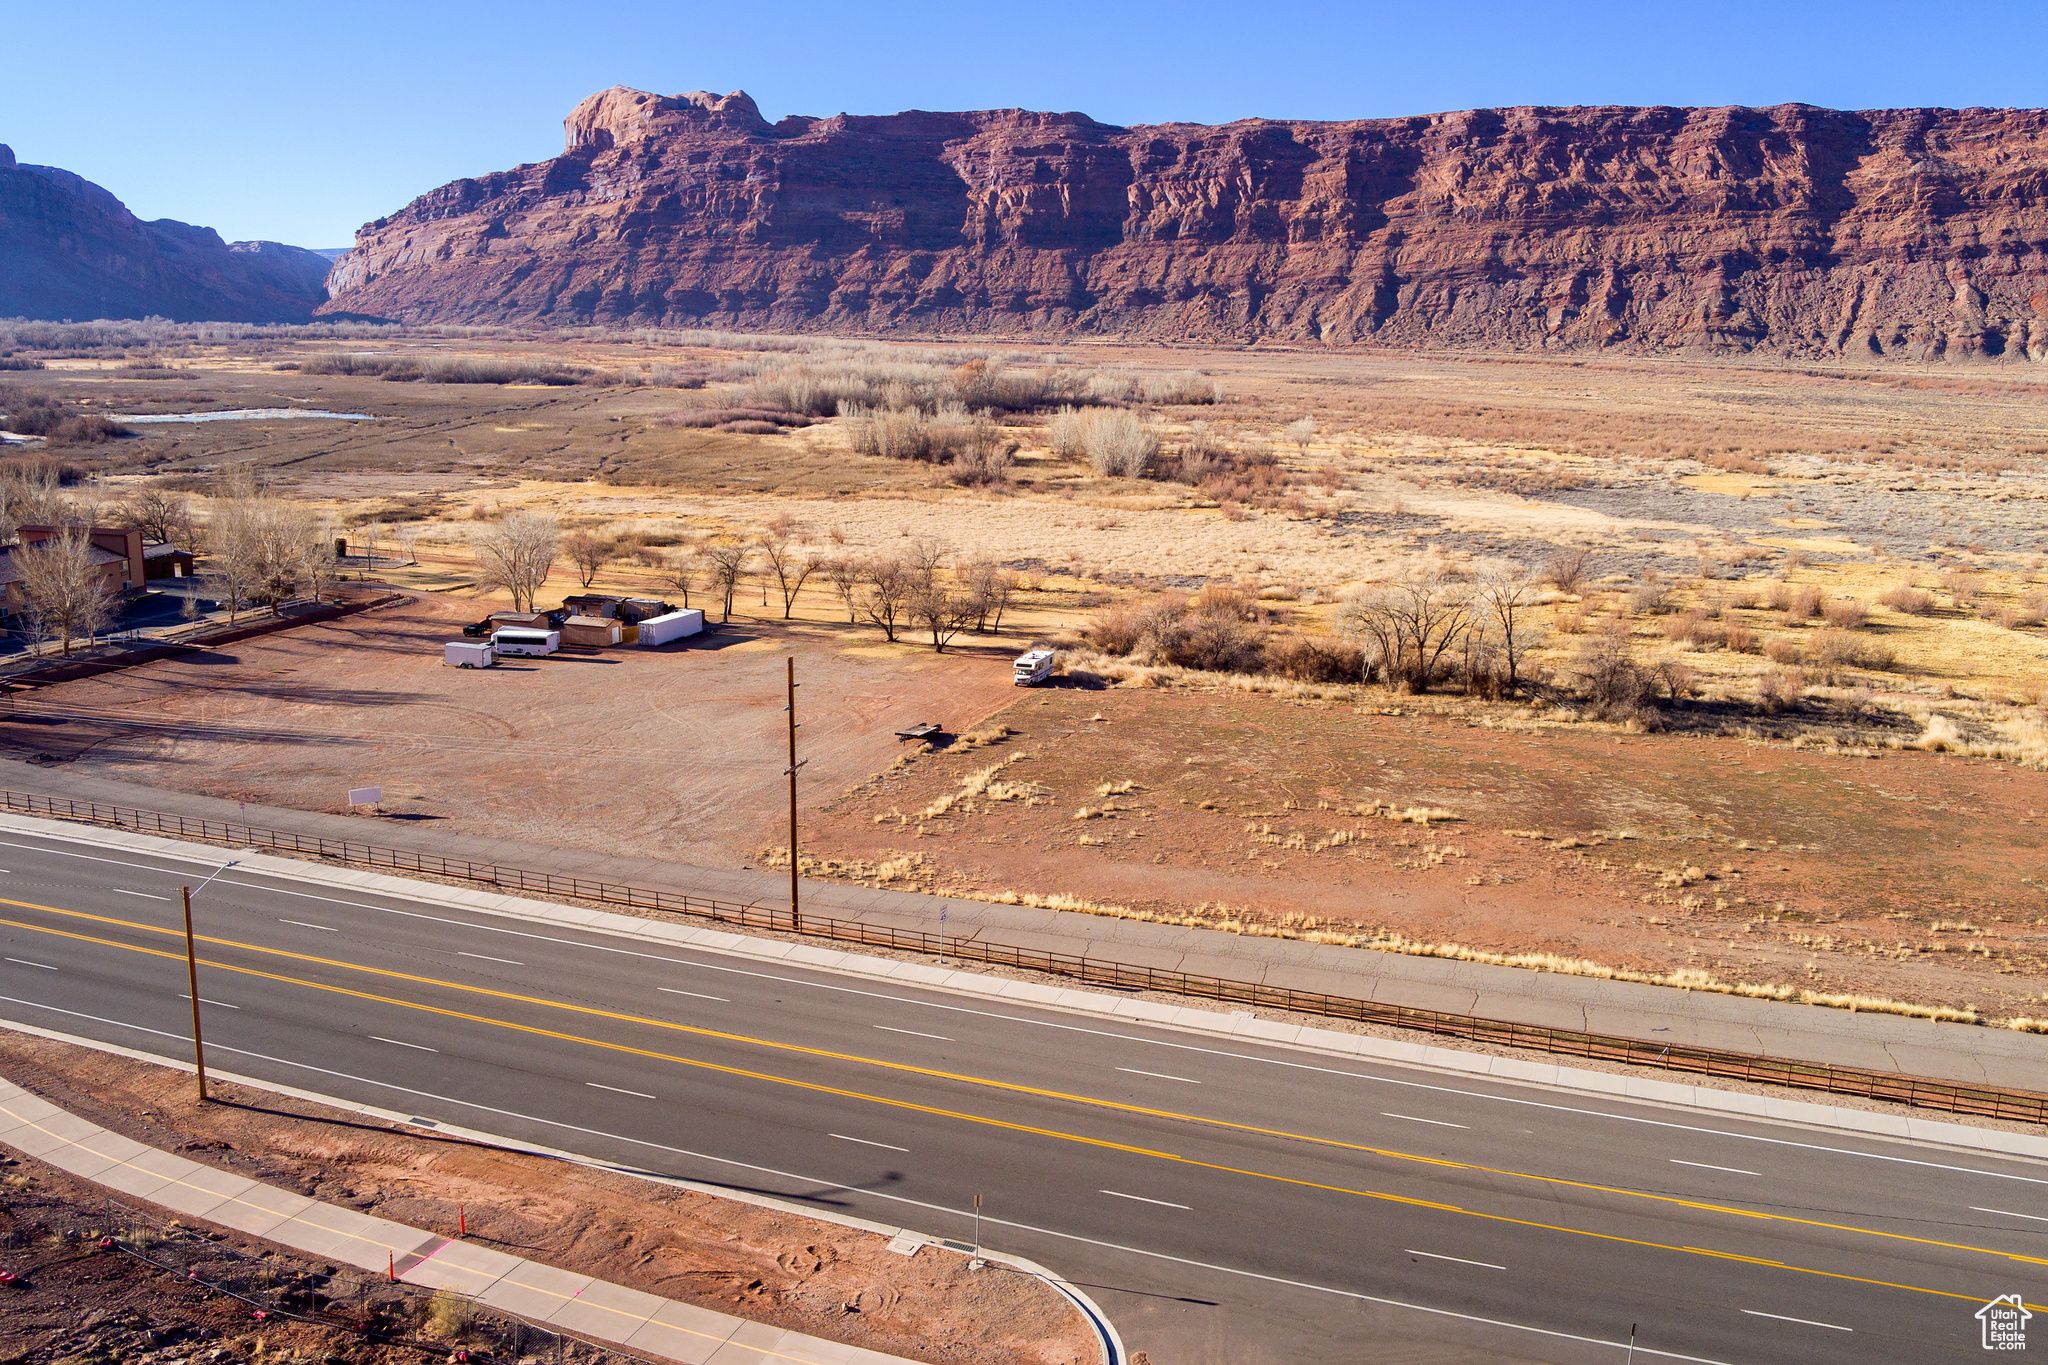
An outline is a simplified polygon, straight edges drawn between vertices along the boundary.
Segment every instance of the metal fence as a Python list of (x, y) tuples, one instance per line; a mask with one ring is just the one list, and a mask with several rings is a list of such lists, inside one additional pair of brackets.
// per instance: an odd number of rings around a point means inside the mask
[(524, 893), (674, 913), (733, 927), (795, 933), (845, 944), (924, 954), (1039, 972), (1117, 991), (1155, 991), (1235, 1004), (1408, 1029), (1486, 1044), (1880, 1100), (1957, 1114), (2048, 1124), (2048, 1094), (1673, 1043), (1663, 1045), (1624, 1037), (1496, 1020), (1099, 959), (805, 913), (797, 923), (787, 908), (733, 902), (347, 841), (112, 805), (0, 790), (0, 803), (10, 810), (207, 842), (283, 850), (358, 866), (428, 874)]
[(429, 1288), (390, 1278), (389, 1274), (270, 1252), (248, 1252), (192, 1227), (161, 1221), (116, 1200), (78, 1203), (31, 1191), (10, 1191), (0, 1195), (11, 1224), (0, 1236), (0, 1250), (9, 1270), (32, 1280), (39, 1266), (81, 1254), (128, 1255), (172, 1276), (247, 1304), (252, 1321), (292, 1320), (343, 1331), (369, 1342), (406, 1347), (454, 1360), (457, 1352), (474, 1361), (526, 1361), (533, 1365), (659, 1365), (648, 1357), (545, 1327), (452, 1290)]

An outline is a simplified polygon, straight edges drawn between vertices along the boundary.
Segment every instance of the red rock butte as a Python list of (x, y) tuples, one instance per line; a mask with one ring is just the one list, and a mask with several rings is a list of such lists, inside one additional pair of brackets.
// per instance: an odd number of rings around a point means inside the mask
[(1815, 108), (1509, 108), (1379, 120), (1111, 127), (1081, 115), (1010, 110), (765, 120), (747, 94), (658, 96), (617, 87), (585, 99), (566, 120), (567, 148), (558, 158), (444, 186), (366, 227), (330, 277), (326, 310), (422, 322), (650, 325), (896, 333), (1109, 334), (1159, 341), (1284, 340), (1525, 350), (1611, 347), (1866, 356), (2048, 358), (2048, 111), (2007, 109), (1838, 111)]

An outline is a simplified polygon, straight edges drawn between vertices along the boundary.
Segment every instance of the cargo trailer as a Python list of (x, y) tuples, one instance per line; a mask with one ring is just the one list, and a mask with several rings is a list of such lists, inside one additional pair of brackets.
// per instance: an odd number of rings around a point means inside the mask
[(471, 640), (447, 642), (444, 647), (444, 663), (456, 665), (463, 668), (482, 668), (495, 666), (497, 653), (491, 643)]

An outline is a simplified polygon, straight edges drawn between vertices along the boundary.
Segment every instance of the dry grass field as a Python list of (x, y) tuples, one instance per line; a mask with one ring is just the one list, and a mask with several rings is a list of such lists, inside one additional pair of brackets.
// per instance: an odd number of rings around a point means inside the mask
[[(619, 715), (685, 716), (668, 662), (550, 666), (620, 675), (571, 736), (590, 758), (524, 809), (454, 794), (492, 747), (533, 741), (568, 704), (564, 693), (476, 711), (392, 662), (500, 599), (479, 589), (473, 538), (505, 513), (540, 510), (612, 547), (594, 586), (678, 597), (675, 569), (714, 547), (778, 538), (798, 557), (872, 563), (930, 550), (953, 582), (978, 563), (1007, 570), (1015, 591), (999, 632), (963, 632), (946, 656), (858, 621), (822, 570), (784, 608), (757, 552), (734, 605), (746, 639), (795, 643), (852, 702), (816, 845), (827, 876), (1092, 903), (1105, 909), (1430, 951), (1546, 955), (1545, 964), (2024, 1017), (2048, 1015), (2038, 821), (2048, 817), (2048, 562), (2039, 538), (2048, 480), (2048, 377), (2021, 363), (1929, 367), (1391, 355), (1298, 349), (918, 346), (688, 334), (519, 335), (344, 328), (325, 334), (164, 330), (18, 350), (46, 367), (0, 376), (0, 389), (116, 416), (297, 408), (367, 416), (143, 424), (105, 444), (9, 448), (76, 467), (72, 497), (115, 505), (138, 486), (187, 490), (203, 516), (222, 471), (241, 465), (393, 561), (384, 576), (419, 595), (368, 652), (326, 627), (278, 637), (279, 667), (343, 676), (318, 723), (356, 731), (370, 692), (452, 722), (431, 758), (437, 800), (475, 830), (569, 840), (577, 810), (675, 855), (732, 862), (771, 850), (753, 797), (720, 805), (695, 795), (718, 775), (644, 769)], [(1375, 593), (1426, 582), (1457, 595), (1503, 580), (1522, 583), (1517, 686), (1502, 685), (1500, 639), (1467, 635), (1418, 690), (1390, 685), (1358, 614)], [(240, 785), (266, 799), (326, 806), (355, 771), (263, 741), (188, 763), (199, 733), (94, 751), (145, 780)], [(1002, 707), (1015, 735), (889, 767), (894, 745), (868, 732), (943, 699), (956, 727)], [(258, 687), (177, 687), (163, 714), (273, 724), (295, 700)], [(689, 688), (768, 688), (750, 644), (689, 658)], [(1035, 641), (1063, 646), (1062, 685), (1037, 694), (1009, 691), (1002, 658)], [(101, 705), (153, 674), (65, 687)], [(1129, 414), (1126, 446), (1087, 434), (1091, 414)], [(590, 766), (617, 761), (628, 780), (580, 790)], [(564, 563), (546, 599), (577, 588)]]

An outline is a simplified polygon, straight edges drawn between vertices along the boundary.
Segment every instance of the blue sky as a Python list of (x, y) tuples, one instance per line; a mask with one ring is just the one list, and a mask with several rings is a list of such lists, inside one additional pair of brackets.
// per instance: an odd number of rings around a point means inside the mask
[(1840, 108), (2048, 104), (2048, 5), (1989, 3), (1960, 18), (1945, 7), (1896, 3), (1518, 3), (1315, 2), (1136, 4), (1093, 3), (649, 4), (392, 4), (74, 3), (9, 6), (0, 134), (22, 160), (64, 166), (106, 186), (144, 217), (172, 217), (216, 227), (229, 239), (268, 238), (309, 246), (348, 245), (357, 226), (444, 182), (558, 154), (562, 118), (583, 95), (616, 83), (660, 92), (747, 89), (769, 117), (1015, 106), (1085, 112), (1110, 123), (1389, 116), (1491, 105), (1812, 103)]

